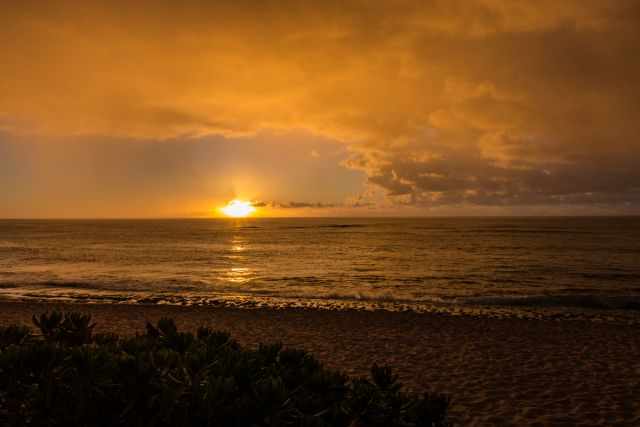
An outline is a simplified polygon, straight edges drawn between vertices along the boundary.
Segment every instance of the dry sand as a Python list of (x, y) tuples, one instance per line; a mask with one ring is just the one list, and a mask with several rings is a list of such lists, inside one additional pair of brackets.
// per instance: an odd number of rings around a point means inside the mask
[(143, 331), (145, 319), (155, 320), (163, 316), (173, 317), (182, 328), (194, 328), (200, 325), (209, 325), (230, 331), (243, 344), (252, 345), (260, 341), (282, 341), (286, 345), (307, 348), (329, 366), (342, 369), (351, 374), (365, 374), (373, 362), (394, 365), (406, 386), (415, 390), (430, 390), (448, 393), (452, 399), (451, 415), (457, 425), (578, 426), (640, 426), (640, 326), (576, 320), (542, 320), (443, 315), (406, 312), (398, 313), (379, 311), (286, 309), (282, 310), (202, 307), (113, 305), (76, 305), (0, 302), (0, 325), (19, 322), (29, 324), (31, 315), (54, 307), (91, 313), (98, 323), (98, 330), (129, 334)]

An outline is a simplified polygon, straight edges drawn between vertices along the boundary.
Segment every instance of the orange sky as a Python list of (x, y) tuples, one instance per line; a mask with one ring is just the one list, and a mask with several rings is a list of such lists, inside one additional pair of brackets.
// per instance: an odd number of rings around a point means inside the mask
[(79, 2), (22, 1), (5, 4), (0, 19), (0, 217), (205, 216), (235, 196), (250, 199), (279, 215), (588, 214), (639, 213), (640, 192), (639, 143), (640, 113), (640, 2), (628, 1), (580, 0), (573, 1), (441, 0), (380, 2), (194, 1)]

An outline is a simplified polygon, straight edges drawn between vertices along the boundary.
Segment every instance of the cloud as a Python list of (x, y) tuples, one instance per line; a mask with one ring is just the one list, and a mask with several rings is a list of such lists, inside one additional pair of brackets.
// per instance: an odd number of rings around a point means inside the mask
[(133, 139), (199, 138), (210, 133), (239, 138), (267, 129), (284, 132), (300, 128), (347, 144), (352, 156), (344, 164), (367, 174), (369, 184), (384, 189), (392, 203), (431, 206), (469, 204), (486, 206), (549, 205), (638, 206), (640, 173), (633, 163), (640, 153), (640, 57), (635, 53), (640, 42), (640, 4), (636, 2), (479, 0), (303, 2), (237, 1), (204, 2), (35, 2), (26, 1), (7, 4), (0, 19), (0, 42), (3, 46), (0, 68), (0, 130), (41, 135), (103, 135)]
[(342, 204), (330, 203), (314, 202), (292, 201), (287, 202), (269, 201), (268, 202), (262, 201), (253, 201), (252, 204), (255, 207), (264, 207), (276, 209), (326, 209), (338, 207), (342, 207)]
[(273, 201), (251, 201), (252, 206), (259, 208), (266, 208), (278, 210), (280, 209), (289, 210), (338, 210), (342, 213), (348, 213), (351, 209), (370, 208), (375, 208), (377, 204), (364, 200), (361, 196), (352, 200), (348, 200), (338, 203), (315, 202), (299, 201), (290, 201), (286, 202), (271, 200)]

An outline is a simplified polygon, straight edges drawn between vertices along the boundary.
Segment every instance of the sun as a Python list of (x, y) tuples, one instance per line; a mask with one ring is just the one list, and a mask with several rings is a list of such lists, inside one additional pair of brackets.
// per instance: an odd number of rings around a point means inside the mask
[(227, 203), (227, 205), (219, 209), (227, 216), (236, 218), (247, 217), (257, 210), (256, 209), (251, 202), (237, 199), (235, 199)]

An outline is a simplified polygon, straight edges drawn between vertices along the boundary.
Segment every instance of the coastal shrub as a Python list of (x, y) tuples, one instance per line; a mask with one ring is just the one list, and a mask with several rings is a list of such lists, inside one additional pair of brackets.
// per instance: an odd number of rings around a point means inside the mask
[(39, 329), (42, 335), (46, 340), (64, 343), (70, 345), (79, 345), (92, 343), (92, 332), (95, 325), (91, 323), (91, 316), (75, 312), (63, 313), (54, 311), (50, 314), (45, 312), (39, 316), (32, 316), (32, 321)]
[(373, 366), (370, 378), (350, 378), (339, 372), (327, 369), (310, 354), (302, 350), (284, 348), (280, 343), (260, 344), (254, 349), (242, 348), (228, 333), (200, 327), (195, 334), (179, 331), (172, 320), (163, 318), (154, 325), (147, 323), (145, 334), (132, 337), (92, 333), (94, 326), (89, 315), (53, 312), (32, 317), (42, 336), (34, 336), (28, 328), (18, 326), (0, 327), (0, 425), (7, 426), (260, 426), (283, 427), (287, 426), (316, 427), (328, 426), (363, 427), (401, 426), (432, 427), (448, 426), (447, 413), (449, 401), (445, 396), (437, 394), (418, 395), (405, 392), (390, 368)]
[(8, 327), (0, 327), (0, 349), (10, 345), (17, 345), (21, 344), (31, 336), (31, 330), (25, 326), (13, 325)]

